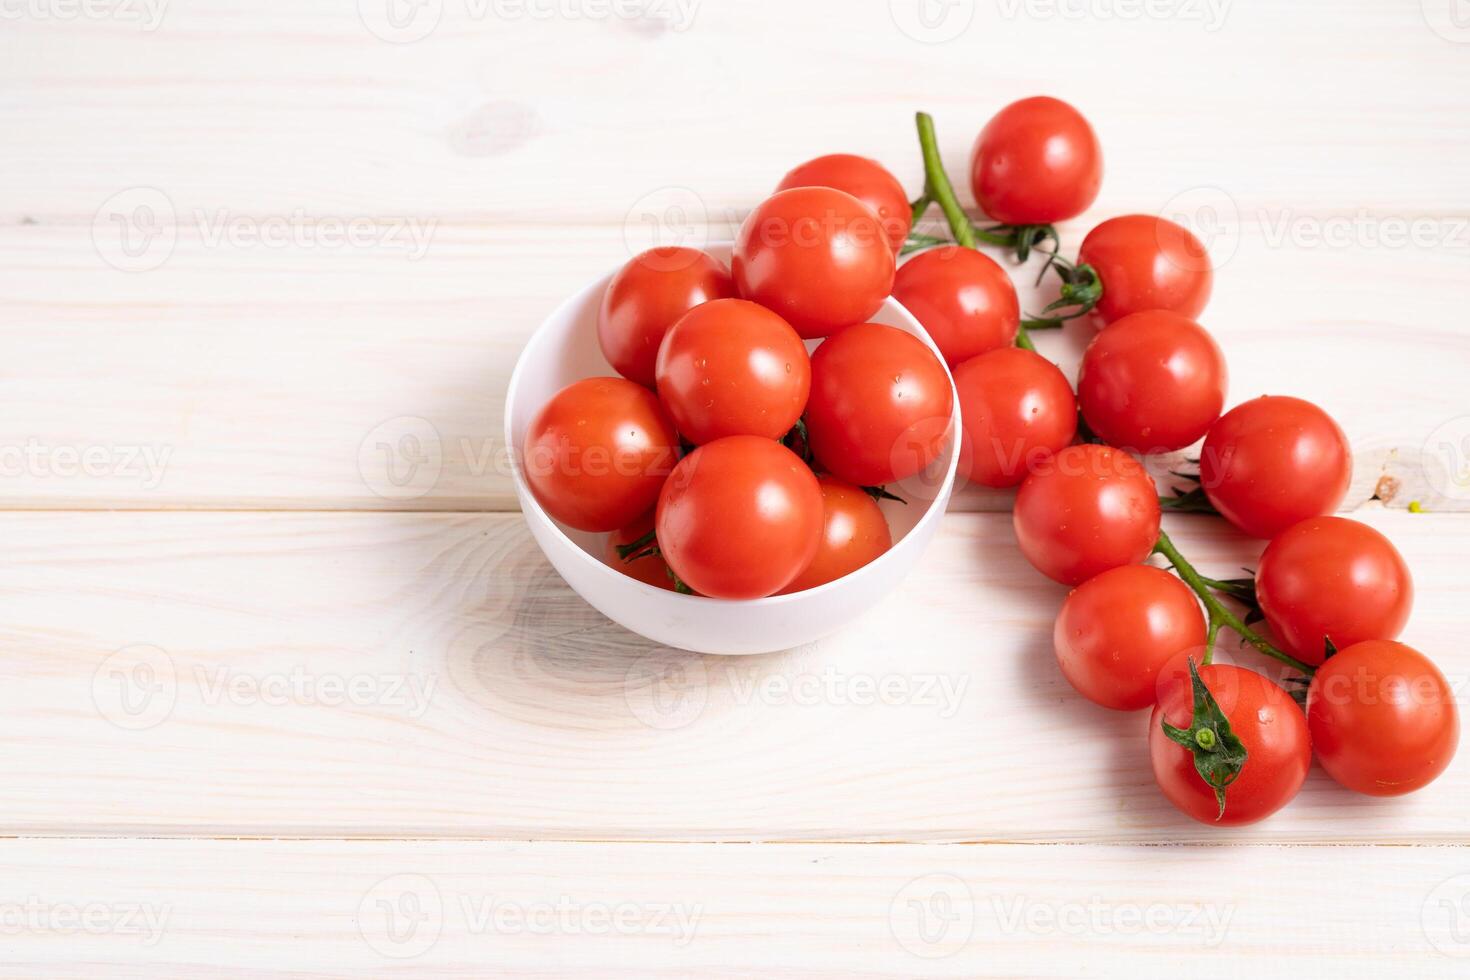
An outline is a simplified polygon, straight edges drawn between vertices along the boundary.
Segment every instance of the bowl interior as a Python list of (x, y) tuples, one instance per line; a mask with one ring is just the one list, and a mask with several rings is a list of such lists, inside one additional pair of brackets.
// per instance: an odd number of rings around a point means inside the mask
[[(617, 375), (603, 356), (595, 332), (601, 299), (616, 268), (569, 299), (541, 325), (528, 343), (511, 378), (506, 407), (506, 437), (512, 449), (513, 474), (522, 506), (545, 514), (527, 488), (522, 470), (522, 447), (530, 419), (558, 390), (582, 378)], [(908, 503), (888, 500), (879, 501), (896, 544), (927, 516), (952, 479), (957, 464), (958, 400), (956, 396), (949, 434), (943, 453), (924, 471), (887, 488)], [(919, 323), (891, 297), (871, 320), (903, 329), (924, 341), (938, 355), (937, 350)], [(601, 556), (606, 535), (579, 531), (552, 521), (564, 537), (613, 576), (624, 577), (603, 563)], [(704, 250), (728, 265), (731, 243), (708, 244)], [(814, 349), (821, 341), (808, 341), (808, 349)]]

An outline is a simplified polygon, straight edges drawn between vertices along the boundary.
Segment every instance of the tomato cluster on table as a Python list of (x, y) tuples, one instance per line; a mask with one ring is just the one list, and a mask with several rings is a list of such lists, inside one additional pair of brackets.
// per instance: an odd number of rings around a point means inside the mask
[[(587, 531), (610, 531), (608, 561), (648, 583), (737, 600), (813, 588), (856, 570), (891, 546), (876, 496), (883, 485), (921, 471), (941, 453), (950, 422), (952, 376), (962, 420), (959, 471), (970, 483), (1017, 490), (1012, 518), (1020, 551), (1042, 574), (1071, 587), (1052, 635), (1061, 675), (1083, 696), (1107, 709), (1150, 712), (1146, 745), (1162, 793), (1185, 814), (1215, 825), (1249, 824), (1282, 808), (1302, 787), (1314, 754), (1330, 777), (1353, 791), (1380, 796), (1406, 794), (1436, 779), (1458, 748), (1458, 713), (1447, 680), (1423, 654), (1397, 641), (1413, 606), (1412, 574), (1391, 541), (1367, 525), (1331, 515), (1347, 495), (1353, 458), (1344, 432), (1322, 408), (1296, 397), (1263, 394), (1226, 411), (1228, 374), (1222, 349), (1200, 322), (1215, 275), (1205, 247), (1185, 227), (1152, 215), (1126, 215), (1101, 222), (1084, 237), (1075, 262), (1064, 259), (1053, 223), (1076, 217), (1094, 203), (1102, 184), (1102, 150), (1090, 123), (1070, 104), (1042, 96), (1008, 105), (981, 130), (970, 159), (971, 190), (991, 224), (976, 224), (959, 204), (939, 158), (931, 119), (918, 114), (926, 184), (915, 202), (877, 161), (841, 154), (798, 166), (742, 225), (730, 269), (695, 249), (656, 249), (631, 260), (608, 286), (597, 333), (617, 377), (581, 381), (560, 392), (530, 426), (525, 453), (557, 464), (529, 470), (533, 492), (554, 518)], [(1213, 513), (1266, 544), (1256, 573), (1224, 581), (1199, 574), (1161, 528), (1165, 510)], [(984, 242), (1024, 259), (1039, 252), (1060, 280), (1059, 298), (1036, 316), (1025, 316), (1006, 268), (975, 249)], [(1095, 327), (1074, 388), (1058, 367), (1035, 351), (1030, 334), (1075, 318)], [(1164, 498), (1139, 458), (1196, 447), (1198, 470)], [(1249, 648), (1290, 668), (1282, 678), (1214, 659), (1220, 631), (1229, 629)], [(902, 330), (868, 322), (889, 292), (921, 322), (943, 358)], [(943, 211), (953, 242), (913, 228), (933, 204)], [(620, 459), (589, 480), (582, 459)]]

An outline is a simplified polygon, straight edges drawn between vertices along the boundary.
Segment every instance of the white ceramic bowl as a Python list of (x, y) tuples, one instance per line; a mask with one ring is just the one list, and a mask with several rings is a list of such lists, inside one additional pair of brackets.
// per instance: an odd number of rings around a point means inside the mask
[[(704, 653), (747, 654), (775, 652), (813, 641), (844, 627), (894, 589), (916, 562), (936, 530), (952, 491), (957, 468), (960, 420), (957, 396), (945, 451), (926, 472), (888, 488), (908, 500), (907, 505), (882, 501), (895, 544), (879, 559), (839, 580), (806, 592), (746, 601), (731, 601), (679, 594), (644, 584), (607, 565), (601, 558), (605, 536), (568, 529), (551, 519), (530, 492), (524, 474), (522, 453), (526, 428), (537, 411), (561, 388), (581, 378), (616, 375), (601, 353), (595, 330), (600, 301), (614, 270), (567, 300), (541, 324), (520, 356), (509, 385), (505, 411), (505, 438), (512, 449), (513, 477), (519, 502), (532, 534), (553, 566), (580, 597), (621, 626), (663, 645)], [(939, 355), (924, 329), (891, 297), (873, 319), (917, 336)], [(708, 246), (705, 251), (728, 263), (730, 244)]]

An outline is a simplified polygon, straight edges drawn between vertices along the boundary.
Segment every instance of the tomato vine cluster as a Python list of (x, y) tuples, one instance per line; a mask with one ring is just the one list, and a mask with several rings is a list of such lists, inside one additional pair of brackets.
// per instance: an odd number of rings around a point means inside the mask
[[(926, 185), (916, 201), (880, 163), (852, 155), (823, 156), (795, 168), (741, 226), (729, 269), (701, 250), (659, 247), (634, 258), (610, 282), (597, 323), (602, 351), (619, 376), (582, 380), (557, 393), (532, 422), (524, 445), (529, 486), (552, 517), (580, 530), (608, 532), (607, 561), (649, 584), (731, 600), (816, 588), (859, 569), (892, 546), (877, 496), (942, 455), (952, 412), (951, 374), (962, 419), (959, 471), (971, 483), (1017, 490), (1012, 518), (1020, 551), (1040, 572), (1073, 589), (1063, 603), (1052, 636), (1060, 672), (1082, 696), (1112, 710), (1149, 711), (1148, 750), (1157, 784), (1179, 810), (1209, 824), (1243, 824), (1269, 816), (1297, 795), (1314, 757), (1346, 788), (1373, 795), (1406, 794), (1434, 780), (1458, 747), (1458, 714), (1446, 679), (1423, 654), (1396, 641), (1412, 608), (1412, 574), (1392, 543), (1367, 525), (1330, 515), (1347, 493), (1352, 461), (1346, 436), (1322, 408), (1291, 396), (1261, 396), (1225, 412), (1229, 376), (1223, 351), (1200, 322), (1215, 275), (1205, 247), (1186, 228), (1152, 215), (1115, 216), (1089, 231), (1074, 262), (1063, 257), (1054, 223), (1076, 217), (1094, 203), (1102, 184), (1102, 148), (1089, 122), (1071, 105), (1043, 96), (1006, 106), (980, 132), (971, 157), (970, 186), (989, 223), (975, 223), (960, 204), (940, 159), (931, 118), (917, 116)], [(1161, 528), (1165, 510), (1213, 513), (1267, 544), (1255, 576), (1223, 580), (1202, 576)], [(1023, 312), (1007, 269), (975, 248), (984, 242), (1023, 260), (1040, 253), (1059, 281), (1058, 299), (1032, 317)], [(1029, 334), (1081, 317), (1097, 326), (1075, 384), (1036, 351)], [(1201, 446), (1188, 487), (1163, 498), (1139, 457)], [(1256, 670), (1213, 661), (1222, 628), (1294, 672), (1280, 684)], [(890, 293), (922, 324), (939, 351), (872, 318)], [(952, 241), (913, 230), (932, 206), (942, 210)]]

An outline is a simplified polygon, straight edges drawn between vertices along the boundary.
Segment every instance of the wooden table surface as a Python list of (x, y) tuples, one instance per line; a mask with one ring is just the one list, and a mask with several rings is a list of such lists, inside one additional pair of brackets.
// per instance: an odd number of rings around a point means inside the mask
[[(1166, 212), (1203, 232), (1220, 268), (1205, 322), (1227, 349), (1234, 402), (1270, 391), (1313, 398), (1342, 421), (1358, 454), (1348, 511), (1391, 535), (1414, 567), (1419, 599), (1405, 639), (1435, 656), (1459, 692), (1470, 679), (1464, 596), (1470, 588), (1470, 394), (1470, 22), (1457, 0), (804, 0), (251, 0), (9, 0), (0, 9), (0, 652), (8, 682), (0, 686), (0, 974), (36, 976), (457, 975), (1075, 975), (1464, 976), (1470, 944), (1470, 759), (1416, 796), (1387, 802), (1348, 795), (1315, 768), (1297, 802), (1262, 826), (1223, 831), (1187, 822), (1154, 789), (1140, 716), (1102, 712), (1075, 696), (1056, 671), (1048, 637), (1063, 591), (1028, 568), (1015, 549), (1004, 495), (960, 494), (920, 568), (899, 591), (828, 641), (780, 654), (727, 660), (660, 649), (608, 622), (574, 596), (539, 554), (515, 509), (501, 424), (506, 382), (522, 344), (559, 300), (648, 244), (720, 239), (798, 161), (838, 149), (878, 156), (918, 192), (914, 110), (932, 111), (952, 173), (990, 113), (1014, 98), (1046, 91), (1082, 106), (1104, 139), (1108, 171), (1097, 207), (1062, 229), (1069, 251), (1098, 219), (1132, 211)], [(1168, 530), (1203, 568), (1228, 573), (1259, 552), (1216, 520), (1178, 515)], [(1044, 352), (1071, 367), (1085, 336), (1043, 336)]]

